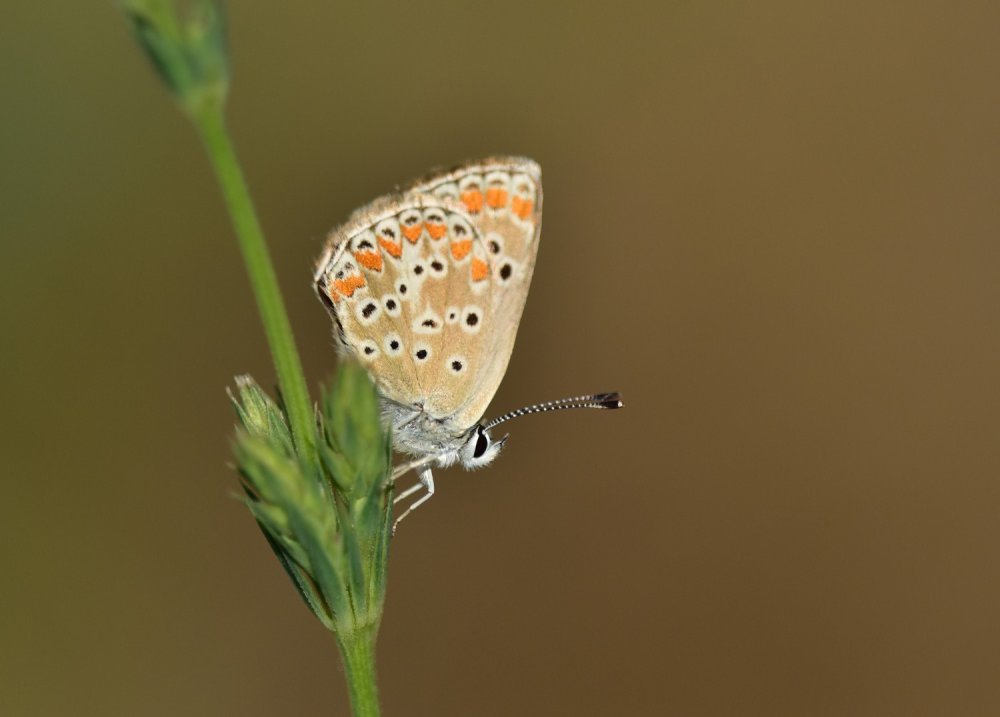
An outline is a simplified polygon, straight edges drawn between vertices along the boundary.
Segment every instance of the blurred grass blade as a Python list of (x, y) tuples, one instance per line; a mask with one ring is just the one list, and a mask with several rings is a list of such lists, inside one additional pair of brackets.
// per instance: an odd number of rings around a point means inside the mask
[(221, 106), (228, 91), (229, 70), (225, 15), (222, 0), (190, 0), (181, 8), (176, 0), (121, 0), (121, 5), (132, 27), (135, 36), (161, 78), (189, 113), (196, 113), (208, 105)]

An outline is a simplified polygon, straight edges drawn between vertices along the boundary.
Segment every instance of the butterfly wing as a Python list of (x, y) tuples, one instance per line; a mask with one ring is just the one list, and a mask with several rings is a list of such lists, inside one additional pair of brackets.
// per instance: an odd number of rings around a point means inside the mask
[(334, 231), (316, 272), (316, 289), (334, 316), (339, 349), (359, 359), (368, 368), (383, 398), (440, 420), (451, 418), (453, 406), (473, 390), (488, 334), (482, 329), (493, 299), (485, 243), (460, 204), (435, 195), (411, 193), (386, 196), (359, 211), (348, 223)]
[(334, 316), (340, 348), (366, 364), (384, 398), (428, 415), (454, 436), (462, 433), (480, 419), (506, 371), (534, 265), (540, 222), (540, 171), (529, 159), (498, 159), (464, 165), (457, 169), (430, 176), (401, 193), (385, 196), (357, 212), (347, 223), (333, 232), (316, 272), (316, 289)]
[[(482, 329), (487, 338), (479, 346), (483, 353), (478, 354), (474, 387), (464, 395), (451, 397), (439, 404), (458, 426), (469, 427), (480, 419), (494, 396), (507, 369), (530, 284), (536, 259), (541, 227), (542, 192), (540, 166), (528, 158), (498, 157), (465, 164), (450, 171), (433, 175), (415, 184), (413, 190), (461, 202), (485, 247), (485, 261), (489, 269), (489, 302)], [(462, 297), (453, 303), (461, 303), (468, 292), (467, 286), (457, 282), (450, 290)]]

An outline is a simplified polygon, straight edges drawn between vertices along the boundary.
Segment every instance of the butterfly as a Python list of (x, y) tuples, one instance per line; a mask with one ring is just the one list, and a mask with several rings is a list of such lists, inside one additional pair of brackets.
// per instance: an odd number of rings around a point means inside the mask
[(542, 200), (540, 165), (527, 158), (493, 157), (437, 172), (357, 209), (346, 223), (332, 231), (313, 277), (317, 293), (332, 315), (339, 352), (364, 364), (379, 391), (384, 422), (391, 427), (394, 449), (416, 458), (393, 472), (393, 480), (409, 470), (418, 470), (418, 483), (396, 497), (396, 503), (423, 488), (427, 491), (396, 520), (393, 530), (407, 514), (434, 495), (432, 464), (443, 468), (458, 463), (471, 470), (494, 461), (508, 439), (493, 440), (489, 429), (511, 418), (537, 412), (577, 407), (620, 408), (618, 393), (584, 396), (525, 407), (484, 424), (480, 421), (506, 373), (532, 277), (540, 239)]

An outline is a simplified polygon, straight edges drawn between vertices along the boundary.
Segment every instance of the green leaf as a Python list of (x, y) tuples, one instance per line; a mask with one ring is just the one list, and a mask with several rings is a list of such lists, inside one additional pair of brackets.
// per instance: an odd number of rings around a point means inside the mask
[[(365, 470), (365, 478), (370, 480), (371, 458), (377, 454), (383, 444), (383, 432), (377, 393), (365, 370), (352, 361), (342, 366), (331, 389), (324, 392), (322, 401), (326, 436), (332, 448), (342, 454), (355, 470)], [(366, 495), (369, 485), (355, 487), (363, 489), (358, 492)]]
[(248, 496), (247, 505), (303, 600), (324, 624), (339, 635), (357, 634), (359, 630), (378, 629), (384, 597), (391, 518), (390, 490), (387, 480), (391, 462), (391, 439), (382, 427), (377, 394), (365, 371), (348, 364), (322, 395), (322, 412), (317, 418), (319, 472), (297, 454), (282, 407), (264, 393), (250, 377), (238, 377), (233, 402), (242, 427), (237, 430), (234, 452)]
[(290, 457), (295, 456), (294, 445), (283, 409), (264, 392), (251, 376), (243, 375), (235, 378), (239, 399), (228, 392), (243, 427), (249, 434), (266, 439), (280, 449), (283, 455)]
[(370, 608), (380, 615), (382, 610), (387, 583), (387, 567), (392, 521), (392, 498), (391, 489), (386, 496), (386, 501), (382, 509), (382, 519), (379, 529), (376, 533), (376, 539), (372, 557), (372, 563), (369, 580), (369, 602)]
[(333, 528), (332, 520), (325, 525), (310, 524), (309, 518), (301, 513), (290, 514), (293, 530), (301, 541), (310, 563), (310, 575), (319, 588), (331, 610), (334, 622), (350, 624), (353, 613), (347, 586), (347, 568), (344, 556), (342, 536)]
[(262, 531), (269, 545), (299, 594), (307, 606), (326, 628), (330, 630), (334, 630), (334, 622), (320, 592), (306, 570), (289, 555), (282, 546), (271, 534), (268, 530), (261, 526)]
[(326, 474), (332, 482), (335, 487), (345, 494), (350, 494), (354, 483), (355, 471), (344, 456), (325, 443), (319, 443), (318, 450), (321, 462)]
[(340, 512), (340, 524), (350, 527), (342, 532), (352, 601), (355, 615), (367, 615), (368, 592), (366, 588), (366, 578), (365, 561), (363, 557), (358, 532), (346, 512), (341, 507)]

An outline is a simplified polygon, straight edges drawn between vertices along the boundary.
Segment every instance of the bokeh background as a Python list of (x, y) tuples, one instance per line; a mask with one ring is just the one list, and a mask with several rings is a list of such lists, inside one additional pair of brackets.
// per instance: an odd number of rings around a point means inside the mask
[[(230, 3), (234, 78), (230, 120), (272, 249), (311, 382), (320, 382), (335, 366), (328, 316), (309, 290), (310, 269), (326, 232), (358, 205), (431, 167), (498, 152), (532, 155), (545, 169), (546, 214), (539, 262), (511, 367), (491, 412), (589, 390), (622, 390), (627, 410), (529, 417), (513, 425), (507, 452), (487, 472), (439, 474), (437, 497), (405, 524), (391, 550), (389, 599), (378, 652), (385, 715), (1000, 715), (1000, 318), (1000, 42), (1000, 5), (988, 2), (505, 2), (240, 2)], [(6, 6), (0, 32), (2, 451), (0, 626), (0, 713), (7, 715), (203, 715), (348, 714), (334, 643), (302, 606), (245, 510), (231, 496), (236, 483), (227, 465), (233, 416), (223, 389), (243, 371), (272, 386), (274, 375), (234, 240), (210, 171), (192, 132), (142, 60), (112, 2), (49, 1)]]

